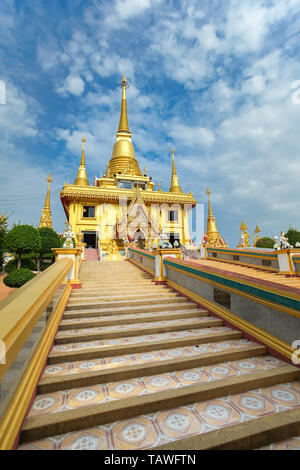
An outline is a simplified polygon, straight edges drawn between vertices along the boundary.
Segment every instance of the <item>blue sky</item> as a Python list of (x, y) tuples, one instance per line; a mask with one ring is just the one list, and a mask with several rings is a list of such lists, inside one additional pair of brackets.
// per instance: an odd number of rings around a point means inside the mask
[(111, 0), (107, 1), (53, 0), (2, 0), (0, 6), (0, 79), (6, 83), (6, 104), (0, 104), (0, 211), (6, 210), (11, 224), (15, 221), (38, 224), (45, 197), (47, 174), (51, 171), (53, 177), (51, 205), (55, 230), (62, 231), (65, 218), (58, 194), (69, 174), (70, 182), (75, 179), (80, 159), (82, 134), (86, 136), (86, 163), (90, 184), (94, 175), (104, 171), (111, 154), (119, 119), (121, 92), (119, 85), (124, 72), (130, 84), (127, 94), (129, 122), (137, 157), (141, 167), (146, 165), (156, 184), (161, 178), (163, 188), (169, 190), (171, 163), (170, 149), (174, 146), (177, 170), (183, 191), (192, 191), (199, 203), (206, 203), (206, 187), (211, 187), (213, 210), (219, 230), (232, 246), (238, 242), (240, 225), (243, 218), (252, 234), (256, 224), (260, 224), (264, 235), (274, 235), (291, 225), (300, 228), (299, 203), (300, 159), (300, 67), (299, 56), (300, 6), (298, 0), (197, 0)]

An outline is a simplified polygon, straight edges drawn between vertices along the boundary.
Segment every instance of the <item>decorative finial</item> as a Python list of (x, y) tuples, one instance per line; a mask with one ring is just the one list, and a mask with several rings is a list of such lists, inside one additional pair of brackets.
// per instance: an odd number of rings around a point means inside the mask
[(207, 187), (206, 194), (209, 195), (211, 194), (211, 192), (209, 188), (210, 187)]
[(124, 85), (127, 89), (129, 87), (128, 80), (127, 82), (126, 78), (124, 73), (121, 84), (122, 88)]
[(82, 140), (83, 144), (86, 142), (86, 138), (84, 135), (81, 140)]
[(51, 174), (50, 172), (46, 180), (49, 184), (53, 181)]

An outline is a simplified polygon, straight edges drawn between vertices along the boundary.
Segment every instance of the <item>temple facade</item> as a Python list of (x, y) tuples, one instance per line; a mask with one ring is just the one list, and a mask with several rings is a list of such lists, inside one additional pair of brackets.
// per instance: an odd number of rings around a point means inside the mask
[(89, 183), (86, 170), (85, 153), (85, 138), (83, 138), (82, 152), (80, 165), (74, 184), (66, 183), (60, 194), (61, 200), (68, 220), (75, 234), (81, 232), (87, 247), (100, 248), (109, 254), (112, 243), (120, 249), (128, 242), (136, 242), (140, 248), (150, 249), (162, 239), (168, 239), (173, 246), (176, 241), (188, 246), (191, 242), (188, 217), (192, 208), (196, 205), (196, 201), (192, 193), (184, 193), (180, 186), (175, 164), (174, 150), (171, 151), (170, 180), (170, 188), (168, 192), (162, 191), (160, 184), (156, 186), (146, 167), (142, 172), (136, 159), (127, 117), (127, 108), (126, 91), (128, 84), (124, 75), (122, 82), (122, 96), (120, 120), (112, 155), (107, 165), (105, 173), (102, 177), (94, 179), (93, 186)]

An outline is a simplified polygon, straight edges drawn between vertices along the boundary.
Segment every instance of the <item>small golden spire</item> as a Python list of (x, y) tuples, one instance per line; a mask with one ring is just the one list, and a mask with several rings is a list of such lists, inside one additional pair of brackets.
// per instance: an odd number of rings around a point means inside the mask
[(50, 185), (53, 180), (51, 174), (50, 172), (46, 180), (48, 184), (47, 192), (43, 211), (42, 212), (39, 225), (39, 228), (45, 227), (52, 228), (52, 221), (50, 205)]
[(211, 192), (209, 188), (207, 188), (206, 193), (208, 197), (208, 213), (207, 224), (207, 228), (206, 232), (208, 237), (208, 243), (212, 245), (212, 246), (216, 246), (216, 245), (221, 238), (217, 229), (216, 224), (215, 217), (213, 216), (211, 204), (210, 197)]
[(176, 172), (175, 162), (175, 158), (174, 156), (175, 152), (174, 148), (171, 149), (172, 159), (172, 172), (171, 183), (170, 187), (169, 192), (178, 193), (182, 193), (182, 191), (179, 183), (178, 176)]
[(83, 186), (89, 186), (89, 182), (88, 182), (86, 170), (85, 165), (85, 158), (84, 145), (86, 141), (86, 139), (84, 135), (82, 138), (82, 149), (81, 160), (79, 168), (76, 179), (75, 180), (74, 185)]
[(130, 134), (129, 126), (128, 122), (127, 111), (126, 89), (129, 85), (124, 74), (121, 84), (122, 84), (122, 95), (121, 112), (119, 125), (118, 132), (125, 132)]

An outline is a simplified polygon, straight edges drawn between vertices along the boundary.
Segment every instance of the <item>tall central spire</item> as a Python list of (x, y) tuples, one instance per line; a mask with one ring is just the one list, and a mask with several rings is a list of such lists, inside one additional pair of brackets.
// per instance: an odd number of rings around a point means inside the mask
[(131, 175), (142, 176), (137, 160), (135, 158), (134, 148), (131, 139), (131, 134), (129, 129), (127, 113), (127, 109), (126, 90), (129, 85), (124, 74), (121, 84), (122, 86), (122, 97), (120, 118), (116, 141), (113, 148), (112, 156), (108, 164), (105, 176), (112, 177), (117, 174), (129, 174)]
[(119, 126), (118, 132), (127, 132), (130, 134), (129, 126), (128, 122), (127, 111), (126, 90), (129, 86), (125, 76), (124, 74), (121, 84), (122, 82), (122, 95), (121, 112)]

